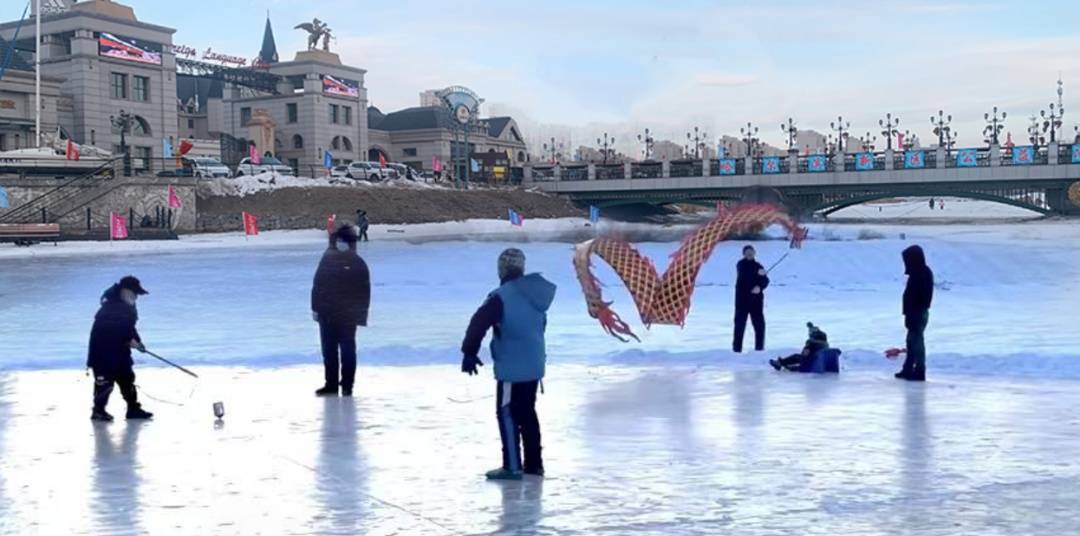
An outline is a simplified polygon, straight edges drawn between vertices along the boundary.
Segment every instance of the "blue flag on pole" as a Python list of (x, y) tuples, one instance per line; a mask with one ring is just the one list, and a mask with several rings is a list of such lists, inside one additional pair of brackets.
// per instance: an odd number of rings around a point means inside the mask
[(10, 206), (8, 195), (6, 190), (2, 187), (0, 187), (0, 208), (9, 208)]
[(524, 222), (524, 218), (518, 213), (512, 209), (508, 209), (509, 220), (512, 225), (517, 226), (522, 226)]
[(470, 159), (471, 165), (471, 171), (474, 173), (478, 173), (480, 170), (480, 164), (477, 160), (473, 159)]
[(599, 222), (600, 217), (600, 209), (595, 206), (590, 206), (589, 221), (594, 224)]
[(163, 138), (162, 142), (163, 144), (163, 150), (162, 152), (163, 158), (173, 158), (172, 145), (168, 138)]
[(328, 150), (324, 151), (324, 155), (323, 164), (326, 169), (330, 169), (333, 167), (332, 158), (332, 153)]

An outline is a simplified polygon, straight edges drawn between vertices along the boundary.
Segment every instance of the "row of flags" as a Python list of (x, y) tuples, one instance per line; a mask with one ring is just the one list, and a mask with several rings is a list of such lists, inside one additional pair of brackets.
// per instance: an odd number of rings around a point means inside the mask
[[(127, 239), (129, 235), (127, 218), (123, 215), (115, 212), (110, 212), (110, 232), (109, 234), (110, 240), (120, 240)], [(167, 189), (167, 206), (171, 209), (178, 209), (182, 208), (183, 204), (181, 199), (176, 192), (172, 185), (169, 185)], [(0, 203), (0, 207), (5, 206)]]

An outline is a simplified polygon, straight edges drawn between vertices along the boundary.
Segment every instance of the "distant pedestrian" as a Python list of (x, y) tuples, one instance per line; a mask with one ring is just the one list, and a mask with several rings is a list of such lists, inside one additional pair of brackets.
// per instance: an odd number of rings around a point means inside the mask
[(920, 246), (914, 245), (905, 249), (902, 254), (908, 280), (903, 296), (903, 311), (905, 327), (907, 331), (906, 343), (907, 347), (906, 357), (901, 371), (895, 374), (895, 378), (913, 381), (925, 381), (926, 369), (926, 353), (924, 335), (929, 319), (929, 310), (933, 299), (934, 276), (926, 261), (924, 252)]
[(115, 384), (119, 386), (122, 395), (127, 404), (126, 419), (151, 419), (153, 414), (142, 409), (137, 399), (131, 349), (146, 351), (136, 327), (138, 317), (136, 302), (139, 296), (148, 294), (138, 279), (132, 276), (126, 276), (106, 290), (100, 300), (100, 308), (96, 315), (90, 335), (87, 366), (94, 371), (94, 390), (92, 420), (96, 421), (111, 422), (114, 418), (106, 412), (107, 403)]
[[(486, 478), (494, 480), (521, 480), (523, 473), (543, 477), (544, 469), (541, 454), (541, 431), (535, 408), (538, 386), (545, 374), (546, 358), (545, 333), (547, 322), (546, 314), (554, 299), (556, 286), (537, 273), (525, 275), (525, 255), (520, 250), (511, 248), (502, 252), (498, 260), (498, 272), (501, 287), (492, 292), (471, 318), (462, 347), (462, 372), (472, 375), (478, 374), (477, 367), (483, 365), (478, 356), (481, 344), (490, 328), (493, 332), (490, 348), (497, 383), (496, 396), (497, 417), (502, 445), (502, 466), (487, 473)], [(524, 458), (520, 455), (523, 442)]]
[(368, 236), (369, 222), (366, 211), (362, 210), (356, 210), (356, 223), (358, 230), (358, 236), (361, 241), (368, 242)]
[(939, 210), (944, 210), (944, 200), (942, 199), (940, 200), (939, 201)]
[(934, 198), (930, 198), (929, 203), (929, 209), (932, 210), (935, 208), (935, 200)]
[(353, 225), (342, 225), (330, 238), (329, 247), (323, 255), (315, 275), (311, 296), (311, 307), (314, 319), (319, 325), (325, 377), (324, 386), (316, 391), (317, 396), (337, 396), (340, 388), (343, 396), (352, 396), (357, 361), (356, 350), (356, 327), (367, 325), (370, 297), (370, 273), (365, 261), (357, 254), (357, 234)]
[(752, 245), (748, 245), (743, 248), (743, 258), (737, 264), (737, 278), (735, 292), (735, 309), (733, 351), (737, 353), (742, 352), (743, 342), (746, 326), (748, 315), (754, 328), (755, 338), (755, 351), (761, 351), (765, 349), (765, 336), (766, 325), (764, 315), (764, 290), (769, 286), (769, 279), (763, 266), (755, 260), (756, 252)]

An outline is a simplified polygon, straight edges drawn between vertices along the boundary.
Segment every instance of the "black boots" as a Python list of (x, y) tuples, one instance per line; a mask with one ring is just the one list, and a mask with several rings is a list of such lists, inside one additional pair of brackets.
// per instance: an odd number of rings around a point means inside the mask
[(126, 415), (126, 419), (131, 420), (145, 420), (153, 418), (153, 414), (149, 412), (144, 410), (140, 405), (133, 405), (128, 408)]
[(913, 371), (907, 371), (903, 370), (894, 374), (894, 378), (899, 379), (910, 381), (921, 382), (925, 382), (925, 370)]
[[(338, 396), (338, 386), (333, 386), (327, 385), (315, 391), (315, 396)], [(349, 395), (351, 395), (351, 388), (349, 391)]]
[(107, 422), (111, 422), (115, 419), (103, 409), (98, 409), (96, 408), (92, 410), (91, 421)]

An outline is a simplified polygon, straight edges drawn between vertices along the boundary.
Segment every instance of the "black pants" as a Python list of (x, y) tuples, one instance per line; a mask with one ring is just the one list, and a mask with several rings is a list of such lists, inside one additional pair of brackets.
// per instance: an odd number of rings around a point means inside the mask
[(364, 225), (360, 227), (360, 233), (358, 239), (366, 242), (369, 241), (368, 238), (368, 225)]
[(135, 385), (135, 374), (131, 368), (114, 371), (102, 371), (94, 370), (94, 409), (104, 411), (115, 384), (119, 386), (121, 393), (129, 408), (138, 408), (137, 393)]
[(796, 371), (800, 368), (805, 357), (802, 353), (797, 354), (793, 354), (787, 357), (778, 360), (779, 364), (784, 368), (791, 371)]
[(322, 353), (324, 362), (325, 386), (332, 387), (340, 386), (345, 389), (351, 390), (354, 383), (357, 362), (356, 345), (356, 335), (357, 327), (355, 323), (342, 323), (323, 320), (319, 322)]
[(749, 316), (754, 329), (755, 337), (755, 350), (760, 351), (765, 350), (765, 340), (766, 326), (763, 311), (763, 299), (753, 299), (746, 303), (736, 303), (733, 349), (737, 353), (742, 351), (744, 335), (746, 330), (747, 316)]
[[(539, 423), (535, 408), (538, 381), (518, 382), (505, 382), (500, 381), (497, 385), (496, 401), (497, 405), (497, 419), (499, 426), (502, 448), (503, 469), (516, 472), (521, 471), (536, 473), (544, 470), (541, 455), (541, 436)], [(522, 463), (521, 448), (522, 442), (524, 446), (524, 463)]]
[(926, 354), (924, 336), (925, 330), (928, 324), (929, 313), (927, 312), (919, 315), (915, 315), (905, 318), (905, 323), (907, 327), (907, 335), (906, 339), (907, 353), (902, 369), (903, 373), (925, 376), (926, 366), (925, 362)]

